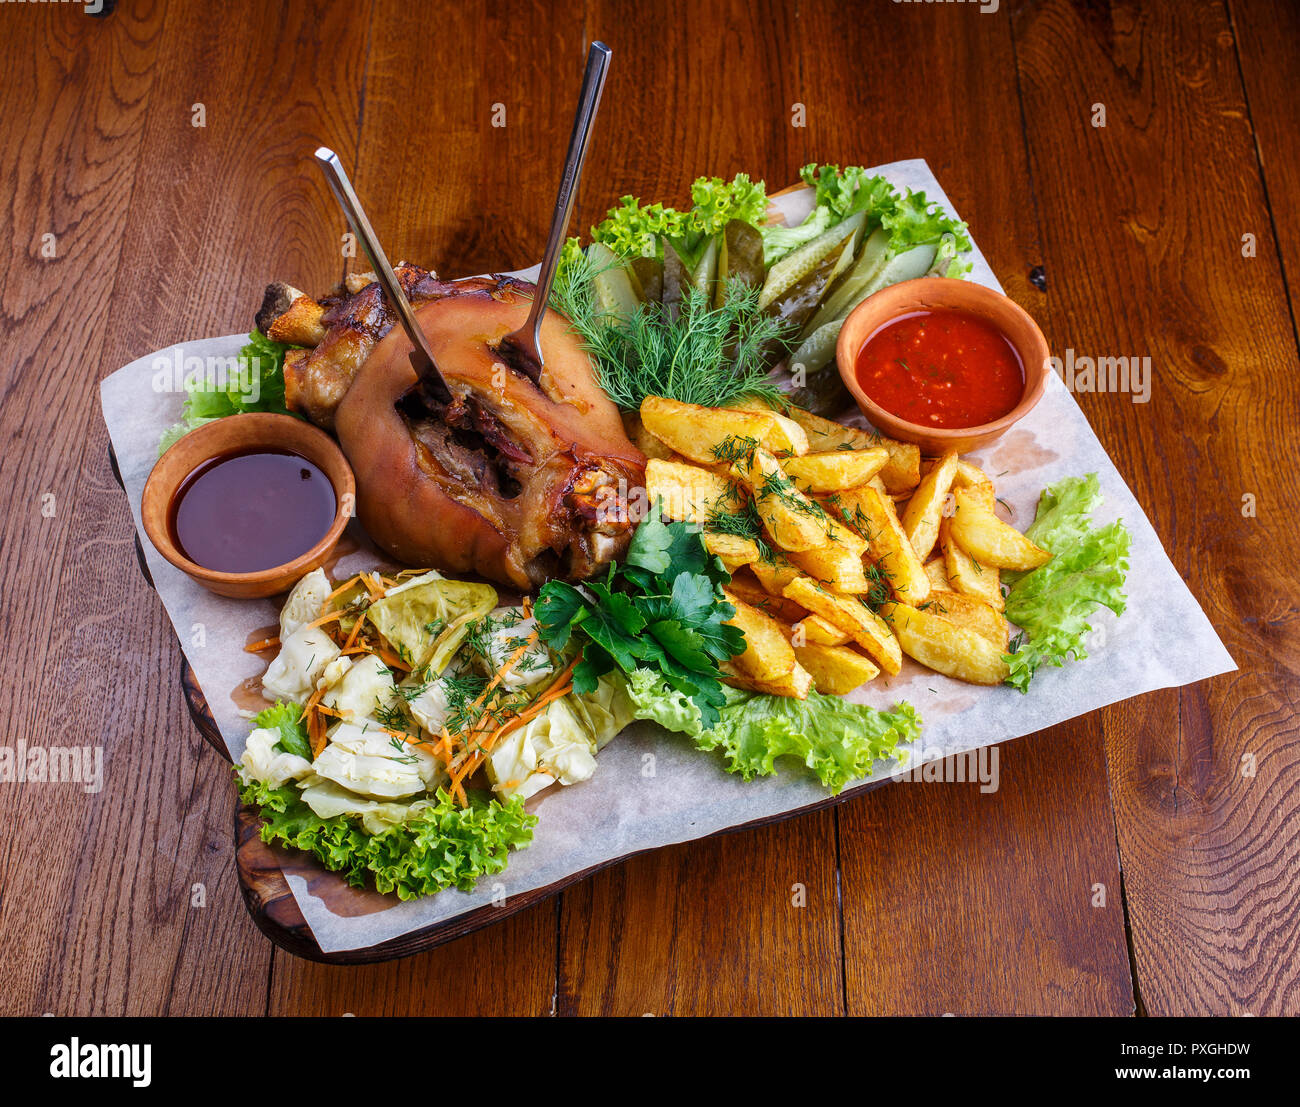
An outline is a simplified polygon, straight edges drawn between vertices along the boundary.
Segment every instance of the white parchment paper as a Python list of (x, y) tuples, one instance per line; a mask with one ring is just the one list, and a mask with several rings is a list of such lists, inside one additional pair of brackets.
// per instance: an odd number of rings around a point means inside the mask
[[(883, 708), (908, 699), (924, 716), (924, 756), (954, 754), (1029, 734), (1133, 695), (1207, 678), (1236, 667), (1167, 555), (1157, 535), (1062, 383), (1052, 376), (1040, 405), (999, 443), (970, 457), (992, 476), (1021, 529), (1032, 520), (1040, 489), (1059, 478), (1097, 471), (1106, 502), (1094, 522), (1121, 518), (1133, 534), (1127, 613), (1118, 621), (1105, 609), (1096, 615), (1089, 660), (1039, 671), (1027, 697), (1008, 687), (981, 688), (954, 681), (909, 663), (896, 678), (880, 677), (851, 697)], [(794, 811), (825, 798), (826, 792), (798, 764), (788, 763), (779, 776), (747, 783), (723, 771), (719, 755), (703, 754), (651, 724), (635, 724), (601, 752), (596, 776), (578, 786), (551, 789), (528, 804), (540, 817), (532, 847), (512, 856), (508, 869), (470, 894), (455, 890), (365, 914), (337, 915), (292, 873), (289, 884), (323, 952), (362, 948), (486, 905), (495, 894), (516, 895), (634, 852), (689, 840), (752, 821)], [(233, 758), (241, 756), (248, 727), (239, 705), (247, 705), (247, 682), (260, 674), (265, 663), (243, 650), (250, 632), (277, 622), (277, 602), (225, 600), (200, 588), (158, 555), (140, 528), (140, 500), (163, 430), (177, 420), (183, 397), (159, 370), (181, 359), (233, 356), (247, 339), (242, 334), (187, 342), (141, 358), (101, 382), (103, 412), (153, 580)], [(925, 162), (915, 159), (879, 168), (894, 184), (919, 189), (953, 210)], [(334, 567), (337, 578), (376, 563), (378, 557), (359, 534), (361, 548)], [(802, 191), (775, 201), (792, 223), (801, 220), (810, 208), (810, 193)], [(979, 251), (971, 279), (1001, 288)], [(898, 765), (881, 762), (870, 781), (885, 780)], [(654, 775), (643, 775), (646, 754), (654, 754)]]

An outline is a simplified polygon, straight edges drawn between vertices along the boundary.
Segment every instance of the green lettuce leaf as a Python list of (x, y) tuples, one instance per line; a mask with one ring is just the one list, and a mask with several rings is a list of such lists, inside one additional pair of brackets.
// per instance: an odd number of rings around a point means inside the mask
[(890, 248), (894, 253), (901, 253), (916, 246), (941, 244), (947, 235), (952, 235), (957, 255), (969, 252), (972, 246), (965, 223), (954, 220), (933, 201), (928, 201), (924, 192), (907, 192), (897, 197), (895, 202), (880, 211), (880, 225), (891, 233)]
[(847, 167), (843, 170), (833, 165), (818, 166), (813, 163), (803, 167), (799, 173), (804, 182), (815, 189), (815, 201), (817, 208), (828, 208), (832, 222), (839, 222), (860, 211), (865, 211), (876, 216), (878, 222), (880, 213), (891, 209), (897, 201), (897, 192), (885, 178), (879, 175), (869, 176), (862, 167)]
[(308, 761), (313, 760), (309, 739), (305, 729), (298, 720), (304, 711), (301, 706), (291, 702), (280, 701), (256, 714), (251, 721), (251, 729), (277, 729), (281, 735), (274, 747), (277, 751), (301, 757)]
[[(870, 226), (880, 225), (890, 233), (889, 250), (898, 255), (918, 246), (933, 245), (940, 248), (945, 276), (960, 277), (970, 270), (970, 263), (964, 256), (973, 249), (965, 224), (953, 219), (934, 202), (927, 200), (924, 192), (898, 191), (882, 176), (869, 174), (864, 168), (812, 164), (803, 167), (800, 174), (804, 182), (815, 189), (815, 208), (810, 221), (820, 212), (826, 212), (824, 222), (827, 227), (859, 212), (868, 212)], [(766, 250), (769, 239), (765, 235), (765, 259), (770, 261), (782, 255)]]
[(627, 680), (636, 718), (654, 721), (667, 729), (688, 735), (701, 750), (723, 752), (727, 770), (748, 779), (775, 774), (775, 760), (780, 757), (797, 757), (835, 795), (851, 782), (869, 775), (875, 761), (892, 757), (898, 745), (918, 739), (922, 722), (914, 707), (903, 701), (891, 713), (848, 702), (840, 697), (812, 693), (804, 700), (727, 689), (727, 701), (720, 711), (720, 720), (711, 730), (703, 728), (700, 713), (691, 699), (666, 685), (653, 671), (637, 670)]
[(715, 177), (700, 177), (695, 180), (691, 188), (693, 207), (687, 218), (687, 230), (705, 235), (718, 234), (734, 218), (758, 227), (765, 221), (767, 204), (765, 185), (763, 181), (753, 182), (745, 173), (738, 173), (731, 182)]
[(224, 380), (217, 374), (186, 382), (186, 398), (182, 406), (182, 420), (164, 432), (159, 447), (160, 455), (187, 432), (216, 419), (245, 412), (266, 412), (287, 413), (283, 367), (284, 353), (291, 347), (273, 341), (254, 330), (238, 355), (238, 370), (225, 375)]
[(1091, 627), (1087, 620), (1102, 605), (1121, 616), (1127, 603), (1123, 591), (1132, 536), (1119, 520), (1098, 528), (1091, 527), (1090, 514), (1102, 501), (1096, 473), (1080, 478), (1067, 478), (1045, 489), (1040, 499), (1034, 523), (1025, 531), (1028, 538), (1054, 555), (1052, 560), (1030, 572), (1006, 574), (1010, 585), (1006, 600), (1006, 617), (1024, 632), (1018, 649), (1005, 658), (1011, 670), (1007, 683), (1026, 693), (1033, 675), (1042, 664), (1060, 667), (1069, 659), (1081, 660), (1088, 656), (1084, 643)]
[(590, 230), (593, 240), (603, 244), (621, 257), (653, 256), (657, 253), (659, 236), (676, 237), (684, 232), (685, 217), (679, 212), (660, 204), (644, 205), (634, 196), (622, 196), (618, 207), (610, 209), (605, 219)]
[(429, 895), (453, 886), (469, 892), (480, 877), (505, 870), (510, 850), (527, 847), (538, 818), (525, 812), (522, 800), (514, 799), (504, 804), (471, 791), (469, 807), (461, 808), (442, 790), (431, 804), (416, 807), (404, 821), (374, 836), (366, 832), (357, 819), (344, 814), (321, 820), (303, 801), (294, 785), (273, 789), (256, 780), (240, 788), (241, 801), (257, 808), (265, 822), (260, 835), (266, 843), (309, 852), (330, 870), (340, 872), (351, 886), (364, 886), (368, 878), (381, 893), (395, 893), (403, 900)]
[(684, 213), (660, 204), (644, 205), (634, 196), (624, 196), (617, 207), (610, 209), (605, 219), (591, 230), (593, 240), (602, 243), (621, 257), (654, 256), (658, 253), (660, 236), (671, 239), (689, 265), (694, 263), (707, 240), (722, 231), (730, 220), (739, 219), (757, 227), (765, 221), (767, 201), (764, 181), (753, 182), (745, 173), (739, 173), (730, 182), (716, 177), (699, 177), (691, 185), (692, 208)]

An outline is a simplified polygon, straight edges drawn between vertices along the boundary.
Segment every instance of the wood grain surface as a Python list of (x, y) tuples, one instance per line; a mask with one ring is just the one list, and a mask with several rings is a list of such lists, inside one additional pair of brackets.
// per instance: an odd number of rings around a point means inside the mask
[[(0, 784), (0, 954), (9, 970), (0, 1013), (474, 1014), (1300, 1013), (1300, 764), (1296, 542), (1300, 205), (1300, 15), (1290, 0), (1002, 2), (994, 13), (972, 4), (623, 2), (410, 4), (386, 0), (310, 4), (231, 0), (218, 19), (198, 0), (122, 0), (98, 18), (71, 4), (0, 4), (0, 156), (7, 249), (0, 285), (0, 481), (11, 506), (0, 518), (0, 618), (9, 654), (0, 693), (7, 743), (101, 746), (106, 787)], [(1127, 702), (1000, 748), (1000, 786), (897, 784), (787, 822), (635, 857), (453, 944), (391, 964), (345, 968), (309, 963), (272, 948), (249, 920), (233, 877), (230, 770), (197, 735), (179, 695), (176, 634), (136, 567), (127, 505), (110, 474), (95, 382), (140, 354), (181, 339), (246, 329), (269, 278), (324, 289), (343, 273), (342, 220), (308, 156), (322, 142), (339, 151), (389, 251), (453, 276), (531, 264), (541, 252), (587, 40), (600, 36), (615, 52), (574, 226), (587, 226), (623, 193), (681, 203), (694, 176), (744, 171), (779, 186), (810, 160), (869, 165), (911, 156), (928, 159), (1011, 295), (1039, 320), (1056, 352), (1152, 357), (1152, 398), (1084, 394), (1078, 400), (1241, 668), (1212, 681)]]

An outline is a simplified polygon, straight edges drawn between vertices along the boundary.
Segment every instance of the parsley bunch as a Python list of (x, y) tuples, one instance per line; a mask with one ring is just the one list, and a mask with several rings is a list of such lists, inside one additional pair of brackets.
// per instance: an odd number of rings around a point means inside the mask
[(542, 587), (535, 610), (541, 640), (556, 652), (565, 649), (572, 639), (581, 645), (583, 656), (573, 673), (574, 690), (579, 693), (593, 692), (598, 678), (616, 668), (629, 675), (638, 669), (652, 671), (698, 706), (705, 727), (713, 726), (726, 699), (719, 677), (719, 663), (743, 652), (746, 644), (742, 630), (725, 622), (736, 614), (734, 606), (725, 600), (721, 587), (731, 579), (721, 562), (707, 552), (698, 529), (684, 522), (664, 523), (655, 509), (635, 532), (624, 566), (612, 565), (605, 579), (584, 582), (580, 588), (554, 579)]

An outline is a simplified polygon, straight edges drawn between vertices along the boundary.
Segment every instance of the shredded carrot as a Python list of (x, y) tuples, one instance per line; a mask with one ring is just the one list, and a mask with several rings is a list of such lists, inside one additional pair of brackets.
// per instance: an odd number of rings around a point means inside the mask
[[(451, 780), (454, 787), (460, 788), (461, 782), (474, 772), (482, 763), (486, 755), (501, 738), (536, 717), (551, 703), (572, 691), (571, 674), (577, 662), (575, 657), (548, 689), (525, 709), (475, 743), (475, 749), (471, 752), (467, 741), (466, 757), (453, 770)], [(470, 738), (481, 732), (471, 732)]]
[(313, 755), (313, 760), (321, 754), (327, 744), (326, 729), (319, 714), (313, 714), (308, 721), (308, 733)]
[(335, 621), (341, 619), (347, 611), (340, 608), (325, 614), (305, 626), (303, 629), (313, 629)]
[(280, 645), (280, 640), (279, 636), (275, 636), (245, 646), (246, 652), (260, 652)]
[(514, 667), (527, 651), (537, 640), (538, 633), (535, 629), (525, 641), (504, 663), (476, 700), (471, 705), (471, 709), (480, 706), (493, 689)]
[(360, 573), (339, 585), (326, 597), (321, 606), (320, 611), (322, 615), (327, 611), (331, 602), (354, 585), (360, 580)]
[(356, 620), (352, 629), (343, 647), (345, 651), (350, 650), (355, 643), (359, 635), (362, 626), (364, 622), (364, 616), (359, 615)]
[(382, 660), (387, 665), (391, 668), (399, 669), (405, 672), (411, 672), (411, 666), (389, 651), (376, 647), (374, 649), (364, 652), (371, 652)]
[(303, 721), (315, 707), (319, 702), (326, 689), (322, 686), (316, 688), (312, 693), (305, 705), (303, 712), (298, 721)]

